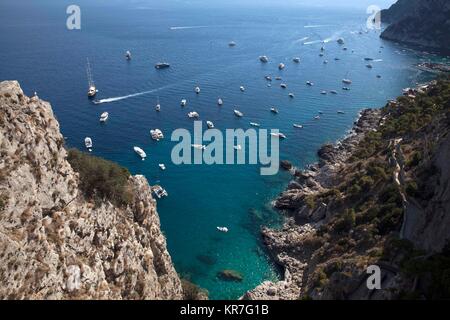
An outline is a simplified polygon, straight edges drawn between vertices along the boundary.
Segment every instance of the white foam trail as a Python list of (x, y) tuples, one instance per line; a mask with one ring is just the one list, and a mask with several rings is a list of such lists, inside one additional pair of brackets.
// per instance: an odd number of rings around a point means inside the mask
[(102, 99), (94, 101), (95, 104), (99, 104), (115, 102), (127, 99), (134, 97), (152, 93), (153, 93), (167, 88), (171, 86), (166, 86), (162, 87), (154, 89), (147, 91), (140, 92), (124, 96)]
[(178, 30), (191, 29), (206, 28), (209, 26), (177, 26), (175, 27), (170, 27), (170, 30)]
[(302, 44), (307, 45), (309, 45), (318, 43), (322, 43), (325, 41), (320, 40), (316, 40), (314, 41), (305, 42)]
[(328, 43), (334, 39), (331, 37), (329, 38), (328, 38), (322, 41), (325, 43)]
[(377, 59), (373, 60), (373, 62), (381, 62), (384, 60), (382, 59)]
[(306, 28), (316, 28), (327, 27), (331, 27), (334, 25), (307, 25), (303, 27)]

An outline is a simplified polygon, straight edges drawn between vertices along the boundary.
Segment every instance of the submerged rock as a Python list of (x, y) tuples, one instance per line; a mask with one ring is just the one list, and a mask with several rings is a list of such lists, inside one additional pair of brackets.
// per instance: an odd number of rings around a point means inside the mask
[(237, 271), (229, 269), (219, 271), (217, 275), (219, 279), (226, 281), (230, 281), (241, 282), (243, 281), (243, 277), (242, 274)]

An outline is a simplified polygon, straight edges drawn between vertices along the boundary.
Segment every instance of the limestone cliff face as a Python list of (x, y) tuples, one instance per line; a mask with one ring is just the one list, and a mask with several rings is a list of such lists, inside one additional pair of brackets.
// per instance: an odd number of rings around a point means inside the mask
[(35, 97), (29, 98), (24, 95), (18, 83), (14, 81), (0, 82), (0, 299), (181, 299), (183, 294), (180, 280), (173, 266), (166, 248), (166, 240), (160, 229), (160, 222), (147, 180), (142, 176), (129, 177), (133, 198), (130, 206), (119, 208), (107, 201), (98, 206), (86, 200), (79, 189), (79, 175), (75, 173), (66, 159), (67, 155), (58, 123), (53, 114), (50, 104)]
[(427, 47), (432, 49), (450, 52), (450, 2), (447, 0), (400, 0), (390, 8), (381, 12), (381, 18), (383, 22), (390, 24), (382, 34), (381, 38), (418, 46)]

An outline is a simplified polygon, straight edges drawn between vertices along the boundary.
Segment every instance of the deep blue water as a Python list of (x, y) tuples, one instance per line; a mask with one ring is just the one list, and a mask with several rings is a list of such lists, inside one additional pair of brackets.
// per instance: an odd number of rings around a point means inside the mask
[[(156, 7), (137, 5), (82, 5), (82, 31), (68, 31), (65, 27), (66, 1), (37, 5), (27, 1), (20, 2), (3, 1), (0, 5), (0, 79), (18, 79), (27, 95), (37, 90), (40, 97), (51, 102), (68, 146), (84, 149), (83, 140), (88, 135), (94, 139), (94, 154), (115, 161), (129, 168), (132, 173), (145, 175), (152, 184), (159, 183), (169, 191), (169, 197), (158, 201), (158, 210), (171, 255), (178, 271), (210, 291), (210, 298), (235, 298), (265, 280), (276, 280), (277, 273), (260, 244), (259, 231), (261, 225), (277, 224), (280, 215), (272, 211), (270, 202), (290, 181), (287, 173), (266, 177), (259, 176), (259, 166), (244, 165), (224, 166), (173, 165), (170, 161), (170, 152), (175, 143), (170, 141), (170, 133), (177, 128), (192, 129), (192, 121), (187, 118), (187, 112), (197, 110), (203, 120), (212, 120), (218, 128), (249, 128), (249, 121), (260, 122), (264, 128), (278, 128), (289, 137), (281, 143), (281, 157), (301, 167), (315, 160), (316, 151), (321, 144), (339, 139), (348, 131), (361, 108), (382, 106), (387, 99), (397, 96), (402, 88), (423, 80), (427, 77), (412, 66), (420, 60), (440, 58), (406, 50), (395, 44), (380, 40), (377, 32), (358, 34), (365, 27), (366, 11), (296, 8), (225, 8), (217, 9), (182, 7)], [(86, 97), (87, 86), (85, 66), (87, 56), (91, 62), (100, 99), (123, 96), (153, 90), (153, 92), (106, 104), (94, 105)], [(243, 283), (231, 283), (218, 280), (215, 274), (222, 269), (236, 269), (244, 275)], [(286, 90), (281, 89), (277, 80), (270, 89), (264, 79), (265, 74), (280, 75), (288, 86)], [(161, 142), (151, 141), (148, 131), (153, 128), (161, 128), (167, 137)], [(149, 156), (144, 163), (131, 151), (134, 145), (143, 147)], [(324, 58), (319, 57), (320, 43), (305, 44), (301, 43), (328, 39)], [(153, 66), (158, 60), (171, 62), (171, 69), (156, 71)], [(351, 91), (343, 92), (341, 79), (347, 76), (352, 79)], [(111, 113), (106, 125), (99, 125), (98, 117), (104, 111)], [(366, 69), (364, 57), (377, 59), (372, 70)], [(335, 41), (340, 36), (345, 38), (348, 51), (344, 51)], [(263, 65), (256, 59), (262, 54), (269, 55), (270, 63)], [(234, 104), (246, 115), (238, 120), (233, 114)], [(229, 234), (217, 233), (216, 226), (229, 226)], [(132, 50), (133, 58), (129, 63), (123, 58), (126, 50)], [(320, 95), (321, 90), (338, 90), (338, 95)], [(281, 111), (277, 116), (268, 112), (273, 104)], [(162, 108), (160, 114), (154, 111), (158, 95)], [(188, 106), (182, 109), (179, 103), (182, 98), (188, 98)], [(220, 108), (215, 102), (220, 95), (226, 103)], [(319, 121), (312, 120), (319, 110), (325, 113)], [(293, 122), (306, 125), (302, 130), (292, 128)], [(203, 91), (197, 96), (192, 89), (198, 84)], [(286, 70), (278, 71), (277, 66), (281, 61), (286, 64)], [(159, 171), (158, 163), (166, 163), (167, 171)], [(301, 63), (295, 65), (291, 59), (296, 56), (301, 57)], [(315, 82), (314, 88), (305, 86), (307, 79)], [(232, 39), (238, 44), (234, 49), (227, 46)], [(203, 26), (199, 28), (169, 29), (187, 26)], [(247, 88), (245, 94), (238, 91), (241, 84)], [(287, 92), (293, 92), (297, 98), (289, 99)], [(336, 110), (345, 110), (345, 115), (337, 115)]]

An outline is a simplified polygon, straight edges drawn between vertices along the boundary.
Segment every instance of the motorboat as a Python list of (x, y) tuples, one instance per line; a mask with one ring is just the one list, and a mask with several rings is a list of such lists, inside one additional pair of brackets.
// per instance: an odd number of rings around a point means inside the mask
[(192, 146), (191, 144), (192, 148), (200, 150), (206, 150), (206, 145), (196, 144), (192, 144)]
[(165, 164), (160, 164), (158, 165), (160, 169), (164, 171), (165, 169), (166, 171), (166, 167)]
[(370, 69), (374, 68), (373, 67), (373, 65), (371, 64), (367, 64), (366, 67)]
[(278, 67), (279, 70), (283, 70), (285, 68), (285, 64), (284, 63), (280, 63)]
[(228, 45), (230, 46), (228, 47), (235, 47), (236, 46), (236, 42), (232, 41), (231, 42), (230, 41)]
[(187, 102), (187, 100), (186, 99), (182, 99), (181, 101), (181, 105), (182, 107), (186, 106)]
[(308, 82), (307, 80), (306, 85), (311, 86), (315, 85), (314, 84), (313, 82), (309, 81)]
[(352, 84), (352, 80), (348, 79), (343, 79), (342, 82), (346, 84)]
[(234, 110), (234, 114), (238, 117), (243, 117), (243, 113), (238, 110)]
[(375, 59), (368, 57), (364, 58), (365, 61), (372, 61)]
[(146, 160), (145, 159), (147, 156), (143, 149), (142, 149), (139, 147), (136, 146), (133, 148), (136, 153), (140, 156), (142, 160)]
[(93, 78), (91, 66), (89, 61), (87, 58), (87, 65), (86, 70), (88, 81), (88, 94), (87, 92), (88, 97), (92, 98), (93, 97), (97, 94), (98, 90), (96, 88)]
[(156, 64), (155, 63), (155, 67), (156, 69), (160, 69), (169, 68), (170, 66), (170, 64), (166, 62), (161, 62)]
[(341, 59), (337, 57), (333, 59), (336, 61), (340, 61)]
[(321, 91), (322, 96), (323, 95), (326, 95), (327, 93), (327, 91)]
[(223, 100), (220, 98), (219, 97), (217, 103), (219, 106), (223, 105)]
[(330, 90), (331, 95), (332, 94), (336, 94), (335, 95), (339, 93), (335, 90)]
[(290, 93), (288, 94), (290, 98), (294, 98), (296, 96), (292, 93)]
[(268, 81), (272, 81), (272, 80), (271, 76), (265, 76), (265, 79)]
[(199, 94), (201, 91), (200, 87), (198, 85), (197, 88), (196, 86), (194, 90), (196, 94)]
[(337, 43), (341, 45), (345, 43), (344, 39), (342, 38), (338, 38), (337, 41)]
[(189, 118), (199, 118), (199, 114), (197, 112), (193, 111), (191, 112), (189, 112), (188, 115)]
[(287, 87), (288, 86), (284, 83), (280, 84), (280, 86), (281, 88), (286, 89)]
[(293, 124), (293, 127), (296, 128), (302, 129), (303, 127), (303, 125), (297, 124)]
[(320, 120), (320, 116), (318, 115), (319, 116), (315, 116), (314, 119), (316, 120)]
[(278, 114), (279, 113), (278, 109), (277, 109), (273, 107), (269, 110), (273, 113)]
[(107, 112), (103, 112), (100, 117), (100, 122), (106, 122), (109, 116), (109, 113)]
[(219, 231), (225, 233), (226, 233), (230, 230), (226, 227), (222, 227), (218, 226), (217, 229)]
[(152, 139), (158, 141), (164, 138), (164, 136), (161, 130), (159, 129), (153, 129), (155, 130), (150, 130), (150, 134)]
[(320, 57), (324, 57), (324, 54), (322, 53), (319, 54)]
[(161, 199), (163, 197), (167, 197), (168, 195), (167, 191), (160, 186), (158, 185), (154, 185), (156, 186), (153, 186), (151, 190), (152, 190), (153, 194), (159, 199)]
[(234, 149), (238, 151), (242, 150), (242, 146), (241, 145), (237, 145), (232, 147), (234, 148)]
[(207, 126), (209, 129), (213, 129), (215, 127), (212, 121), (206, 121)]
[(293, 60), (293, 62), (298, 63), (300, 62), (300, 58), (298, 57), (294, 57)]
[(254, 127), (260, 127), (260, 124), (259, 123), (251, 122), (250, 121), (250, 125)]
[(93, 142), (92, 144), (92, 139), (90, 137), (86, 137), (84, 141), (85, 143), (85, 147), (89, 150), (87, 151), (92, 152)]
[(343, 111), (338, 110), (337, 113), (340, 114), (345, 114), (345, 112)]
[(272, 136), (276, 138), (282, 139), (286, 139), (286, 136), (282, 133), (271, 133), (271, 137)]
[(348, 87), (343, 87), (342, 90), (346, 91), (350, 91), (350, 88)]
[(240, 91), (243, 92), (245, 91), (245, 87), (244, 86), (240, 86)]
[(376, 77), (380, 79), (381, 77), (381, 75), (377, 75)]
[(259, 59), (261, 62), (266, 63), (269, 61), (268, 57), (264, 55), (262, 56), (260, 56)]
[(126, 51), (125, 56), (126, 60), (131, 60), (131, 52), (130, 51)]
[(346, 51), (349, 49), (346, 47), (344, 47), (343, 50)]
[(161, 110), (161, 106), (159, 100), (159, 96), (157, 102), (157, 103), (155, 107), (155, 110), (159, 112)]

